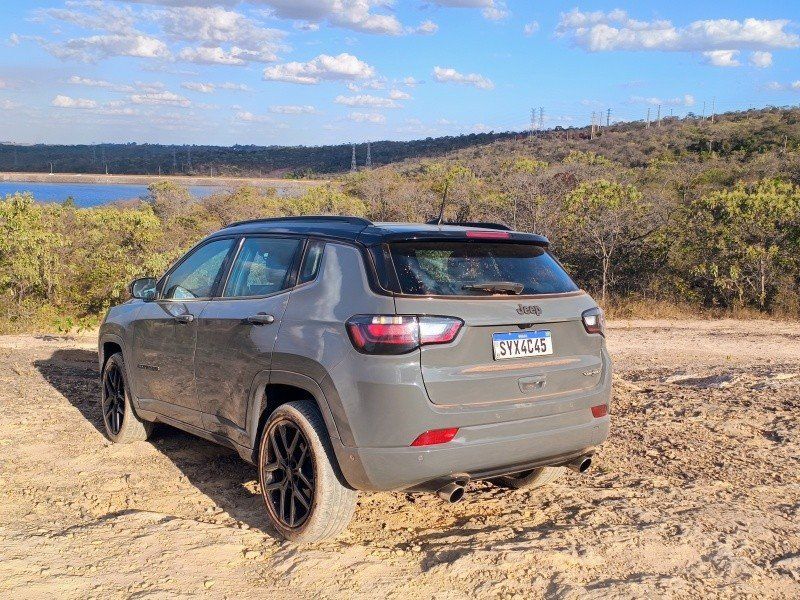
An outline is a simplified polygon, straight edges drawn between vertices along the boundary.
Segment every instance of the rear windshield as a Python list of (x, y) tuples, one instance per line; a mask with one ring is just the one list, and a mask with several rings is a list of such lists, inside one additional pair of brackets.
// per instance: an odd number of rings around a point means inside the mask
[[(438, 295), (442, 296), (489, 295), (496, 293), (509, 293), (509, 288), (521, 289), (520, 295), (530, 295), (572, 292), (579, 289), (556, 260), (543, 248), (537, 245), (517, 243), (459, 242), (401, 242), (390, 245), (391, 255), (396, 269), (402, 293), (412, 295)], [(486, 289), (474, 289), (483, 285)]]

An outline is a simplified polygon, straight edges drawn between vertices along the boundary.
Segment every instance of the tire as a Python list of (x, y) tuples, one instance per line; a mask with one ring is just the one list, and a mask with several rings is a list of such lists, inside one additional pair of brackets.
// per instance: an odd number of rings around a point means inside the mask
[(130, 443), (138, 441), (146, 441), (152, 432), (153, 424), (138, 417), (135, 412), (132, 405), (124, 361), (122, 353), (114, 353), (106, 362), (102, 373), (101, 410), (106, 436), (114, 443)]
[(493, 479), (492, 482), (501, 487), (513, 489), (535, 489), (540, 488), (553, 482), (562, 476), (564, 471), (563, 467), (545, 467), (500, 477)]
[(259, 446), (258, 464), (260, 486), (271, 524), (285, 539), (298, 543), (307, 543), (335, 537), (348, 527), (356, 507), (357, 492), (346, 485), (340, 474), (323, 419), (317, 407), (311, 401), (303, 400), (286, 403), (276, 408), (265, 423)]

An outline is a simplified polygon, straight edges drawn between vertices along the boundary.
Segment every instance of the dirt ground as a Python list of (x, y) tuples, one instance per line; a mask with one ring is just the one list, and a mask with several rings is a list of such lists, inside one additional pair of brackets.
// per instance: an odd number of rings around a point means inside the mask
[(800, 324), (759, 321), (617, 321), (610, 326), (609, 343), (616, 365), (612, 433), (588, 475), (569, 474), (543, 492), (505, 491), (487, 483), (472, 483), (462, 504), (446, 505), (434, 495), (363, 494), (351, 528), (338, 540), (301, 548), (276, 540), (264, 517), (254, 469), (225, 449), (162, 426), (150, 442), (112, 446), (100, 432), (98, 377), (93, 339), (44, 336), (0, 336), (0, 598), (292, 598), (476, 598), (743, 597), (800, 598), (800, 445), (797, 426), (800, 407)]

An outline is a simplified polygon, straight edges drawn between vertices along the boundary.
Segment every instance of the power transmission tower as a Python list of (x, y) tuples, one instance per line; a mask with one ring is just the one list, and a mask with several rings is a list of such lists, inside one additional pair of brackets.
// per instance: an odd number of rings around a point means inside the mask
[(661, 127), (661, 106), (659, 103), (657, 110), (657, 115), (658, 127)]
[(711, 123), (713, 124), (715, 120), (715, 97), (713, 97), (712, 100), (712, 106)]
[(647, 113), (646, 128), (650, 128), (650, 116), (651, 110), (648, 106)]
[(535, 108), (531, 108), (530, 113), (530, 121), (529, 140), (532, 140), (534, 136), (534, 132), (536, 127), (536, 112)]
[(611, 108), (608, 108), (606, 114), (606, 126), (609, 127), (610, 125), (610, 117), (612, 110)]
[(372, 167), (371, 152), (371, 142), (367, 141), (366, 157), (365, 164), (365, 168), (369, 169)]
[(702, 120), (705, 120), (706, 105), (706, 101), (704, 101), (703, 104), (702, 116)]
[(357, 171), (356, 154), (356, 147), (355, 143), (352, 143), (351, 167), (351, 173), (355, 173)]
[(177, 154), (176, 149), (177, 148), (173, 147), (173, 171), (177, 173)]
[(592, 113), (591, 121), (590, 140), (594, 140), (595, 134), (596, 113), (594, 110)]

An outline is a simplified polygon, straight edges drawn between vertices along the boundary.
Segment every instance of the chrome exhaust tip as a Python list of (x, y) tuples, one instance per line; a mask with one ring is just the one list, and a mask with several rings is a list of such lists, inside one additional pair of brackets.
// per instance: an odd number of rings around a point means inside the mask
[(585, 473), (590, 467), (592, 463), (592, 460), (590, 456), (583, 456), (569, 462), (564, 465), (568, 468), (579, 473)]
[(437, 491), (437, 495), (445, 501), (452, 504), (458, 502), (463, 499), (465, 492), (465, 487), (458, 483), (450, 483)]

